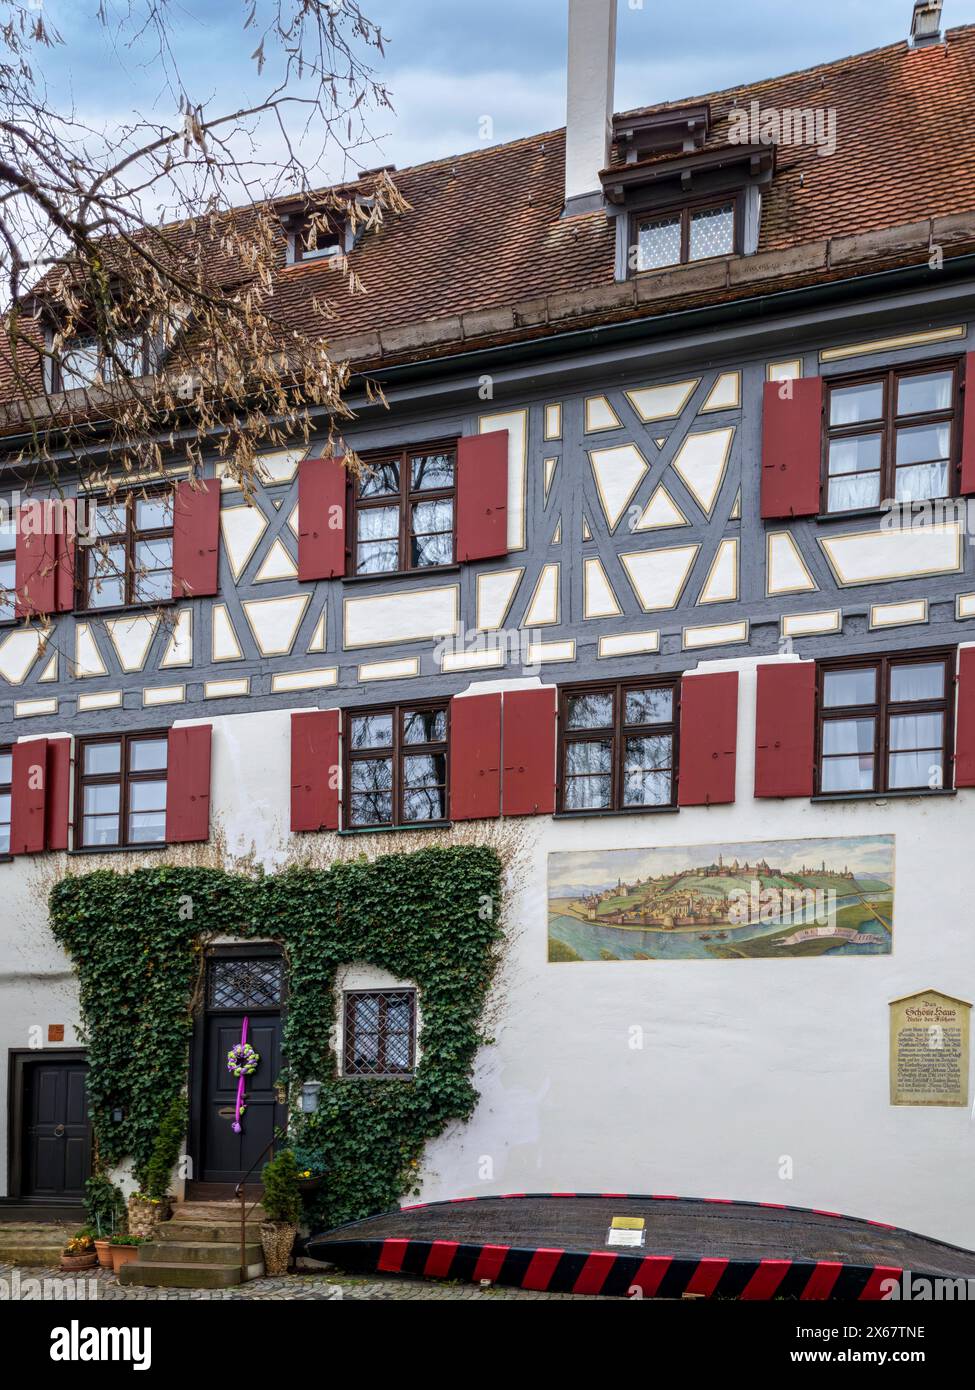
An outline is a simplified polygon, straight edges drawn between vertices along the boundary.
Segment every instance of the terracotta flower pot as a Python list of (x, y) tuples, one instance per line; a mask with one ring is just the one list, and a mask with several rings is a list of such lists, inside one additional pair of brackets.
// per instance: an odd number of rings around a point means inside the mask
[(98, 1257), (94, 1251), (85, 1254), (75, 1255), (62, 1254), (60, 1258), (60, 1269), (64, 1272), (77, 1272), (96, 1268)]
[(111, 1243), (110, 1238), (97, 1238), (94, 1242), (98, 1265), (103, 1268), (109, 1269), (113, 1269), (113, 1263), (111, 1251)]
[(281, 1275), (287, 1273), (292, 1248), (299, 1228), (289, 1223), (269, 1222), (262, 1222), (260, 1228), (261, 1242), (264, 1254), (265, 1270), (266, 1275)]
[(112, 1266), (116, 1275), (124, 1265), (136, 1259), (139, 1252), (139, 1246), (125, 1246), (111, 1245)]

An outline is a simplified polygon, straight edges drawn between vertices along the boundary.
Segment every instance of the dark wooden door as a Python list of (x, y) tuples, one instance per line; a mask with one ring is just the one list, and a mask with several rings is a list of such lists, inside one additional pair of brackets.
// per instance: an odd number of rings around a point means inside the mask
[[(234, 1044), (240, 1041), (244, 1015), (213, 1015), (207, 1017), (205, 1076), (203, 1182), (238, 1182), (259, 1158), (263, 1149), (271, 1142), (278, 1116), (273, 1084), (281, 1069), (281, 1015), (254, 1015), (249, 1018), (248, 1040), (261, 1057), (257, 1071), (245, 1079), (246, 1108), (241, 1120), (241, 1132), (236, 1134), (232, 1128), (238, 1081), (227, 1069), (227, 1053)], [(254, 1182), (260, 1178), (259, 1169), (253, 1176)]]
[[(207, 1005), (202, 1025), (202, 1066), (199, 1071), (201, 1152), (198, 1180), (204, 1183), (236, 1183), (249, 1172), (274, 1137), (275, 1127), (284, 1127), (286, 1116), (284, 1107), (277, 1104), (273, 1086), (282, 1069), (282, 1031), (281, 998), (283, 974), (281, 956), (241, 956), (216, 957), (209, 963)], [(257, 1071), (245, 1079), (245, 1108), (239, 1134), (232, 1130), (238, 1080), (227, 1068), (227, 1052), (241, 1040), (244, 1018), (248, 1018), (248, 1041), (260, 1055)], [(260, 1163), (249, 1181), (259, 1182)]]
[(53, 1058), (31, 1062), (24, 1067), (22, 1193), (25, 1198), (71, 1201), (83, 1199), (85, 1183), (90, 1175), (91, 1148), (85, 1084), (87, 1067), (83, 1061), (60, 1060)]

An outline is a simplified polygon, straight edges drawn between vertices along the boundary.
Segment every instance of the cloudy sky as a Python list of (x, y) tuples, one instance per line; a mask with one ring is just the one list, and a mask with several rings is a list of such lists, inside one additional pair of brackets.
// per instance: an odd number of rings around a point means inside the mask
[[(382, 112), (370, 120), (376, 146), (359, 151), (355, 162), (367, 167), (390, 161), (400, 167), (477, 147), (484, 139), (483, 117), (491, 117), (490, 138), (499, 142), (562, 124), (567, 0), (360, 0), (364, 12), (381, 26), (389, 41), (380, 72), (393, 97), (396, 113)], [(778, 74), (904, 39), (909, 29), (913, 0), (816, 0), (816, 4), (788, 4), (772, 0), (619, 0), (618, 109), (703, 93), (744, 81)], [(108, 45), (92, 18), (99, 0), (30, 0), (67, 41), (43, 61), (52, 96), (75, 101), (78, 111), (95, 124), (123, 120), (137, 109), (169, 120), (174, 102), (144, 48)], [(174, 52), (193, 100), (228, 109), (247, 99), (257, 86), (249, 56), (255, 46), (254, 31), (242, 32), (242, 18), (252, 0), (172, 0)], [(949, 26), (975, 22), (975, 0), (945, 0), (945, 22)], [(128, 8), (129, 0), (104, 0), (119, 15)], [(329, 177), (340, 178), (348, 171), (331, 167)]]

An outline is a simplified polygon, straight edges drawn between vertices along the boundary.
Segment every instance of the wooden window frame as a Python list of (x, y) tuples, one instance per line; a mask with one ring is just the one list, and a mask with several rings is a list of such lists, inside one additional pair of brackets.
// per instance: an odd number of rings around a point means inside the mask
[[(952, 791), (954, 784), (954, 695), (956, 684), (956, 648), (934, 648), (882, 654), (849, 656), (816, 662), (816, 713), (814, 779), (814, 796), (827, 799), (862, 798), (896, 795), (917, 796)], [(889, 725), (892, 715), (943, 713), (942, 769), (944, 782), (940, 788), (918, 787), (889, 787)], [(822, 790), (824, 725), (829, 721), (874, 718), (874, 786), (872, 790)], [(938, 700), (892, 701), (889, 696), (891, 670), (896, 666), (943, 663), (945, 671), (944, 695)], [(825, 706), (825, 677), (829, 673), (871, 668), (876, 670), (876, 701), (871, 705)]]
[(9, 616), (4, 616), (0, 612), (0, 627), (17, 622), (16, 603), (16, 546), (8, 549), (0, 550), (0, 563), (14, 563), (14, 586), (10, 589), (6, 590), (12, 610)]
[[(315, 249), (309, 249), (306, 245), (307, 237), (312, 225), (311, 213), (296, 224), (292, 236), (292, 260), (294, 264), (327, 261), (342, 257), (346, 254), (346, 238), (344, 228), (340, 225), (336, 225), (332, 217), (326, 217), (330, 227), (328, 231), (321, 230), (317, 232), (318, 244)], [(337, 243), (335, 250), (326, 249), (333, 236)]]
[[(136, 547), (138, 543), (169, 539), (175, 551), (174, 533), (176, 494), (172, 488), (157, 488), (152, 490), (130, 489), (111, 498), (97, 496), (89, 499), (96, 509), (103, 504), (114, 507), (125, 504), (125, 531), (106, 536), (92, 537), (91, 544), (77, 544), (78, 559), (75, 580), (76, 595), (75, 612), (88, 614), (115, 613), (129, 609), (144, 610), (173, 602), (172, 595), (141, 600), (135, 593), (137, 574), (135, 564)], [(119, 604), (90, 605), (88, 590), (94, 556), (120, 543), (125, 547), (124, 601)], [(135, 525), (136, 509), (138, 502), (149, 502), (169, 498), (173, 515), (169, 527), (138, 529)]]
[[(13, 787), (12, 779), (9, 783), (0, 781), (0, 794), (8, 794), (11, 800), (10, 813), (10, 821), (8, 825), (8, 846), (6, 850), (0, 848), (0, 861), (5, 861), (12, 857), (10, 850), (10, 835), (12, 828), (12, 813)], [(0, 755), (13, 755), (13, 744), (0, 744)], [(12, 778), (12, 767), (11, 769), (11, 780)]]
[[(399, 988), (388, 987), (380, 989), (361, 989), (343, 991), (342, 1021), (343, 1025), (342, 1050), (342, 1076), (351, 1079), (412, 1079), (415, 1074), (417, 1045), (417, 991), (410, 987)], [(350, 1007), (354, 1000), (375, 996), (380, 1002), (379, 1044), (381, 1069), (364, 1071), (352, 1069), (349, 1065), (355, 1042), (354, 1009)], [(409, 1034), (409, 1061), (406, 1069), (389, 1068), (385, 1024), (390, 996), (409, 997), (411, 1012)]]
[[(962, 389), (964, 374), (964, 361), (958, 358), (904, 364), (824, 379), (821, 454), (820, 512), (823, 517), (851, 517), (875, 513), (896, 496), (896, 437), (898, 428), (948, 422), (951, 430), (948, 463), (948, 491), (943, 498), (924, 499), (933, 502), (957, 497), (959, 489), (961, 460)], [(864, 508), (829, 510), (829, 454), (831, 441), (879, 433), (881, 436), (880, 479), (880, 497), (877, 503)], [(902, 378), (946, 372), (954, 373), (951, 406), (945, 410), (900, 417), (896, 413), (897, 382)], [(884, 408), (880, 420), (851, 425), (830, 426), (832, 391), (844, 388), (882, 384), (884, 392)]]
[[(658, 274), (685, 265), (695, 265), (727, 256), (739, 254), (743, 227), (742, 194), (740, 190), (732, 190), (722, 194), (713, 193), (696, 199), (681, 200), (659, 206), (635, 207), (629, 214), (629, 246), (634, 275)], [(706, 257), (690, 258), (690, 223), (693, 215), (712, 209), (723, 207), (729, 204), (732, 208), (733, 221), (731, 250)], [(670, 218), (680, 216), (680, 259), (662, 266), (639, 269), (640, 224), (644, 221)]]
[[(420, 829), (448, 824), (450, 817), (450, 747), (451, 741), (450, 698), (401, 702), (394, 704), (345, 709), (343, 719), (343, 784), (342, 809), (343, 829), (356, 832), (383, 829)], [(403, 818), (403, 759), (408, 756), (419, 756), (442, 753), (445, 759), (444, 814), (441, 820), (407, 820)], [(361, 825), (352, 823), (352, 788), (351, 767), (354, 762), (386, 758), (392, 760), (392, 820)], [(403, 714), (407, 711), (424, 712), (443, 711), (447, 736), (440, 742), (417, 744), (405, 744), (402, 735)], [(351, 719), (386, 715), (392, 716), (393, 742), (388, 748), (352, 749)]]
[[(82, 342), (94, 342), (97, 348), (101, 347), (95, 332), (77, 332), (62, 345), (61, 353), (51, 374), (53, 378), (53, 389), (60, 391), (83, 390), (95, 385), (95, 376), (81, 384), (66, 386), (62, 358), (71, 353), (72, 345)], [(139, 380), (150, 372), (151, 347), (151, 337), (143, 331), (138, 337), (138, 369), (127, 374), (130, 379)], [(118, 369), (112, 362), (112, 374), (108, 382), (119, 381)], [(99, 353), (100, 362), (107, 360)]]
[[(168, 744), (168, 731), (156, 729), (119, 733), (93, 735), (77, 739), (75, 779), (75, 808), (73, 834), (75, 849), (90, 852), (109, 852), (119, 849), (135, 849), (140, 850), (165, 847), (167, 840), (129, 840), (128, 833), (131, 782), (144, 781), (166, 781), (168, 801), (169, 762), (167, 745), (167, 764), (165, 769), (131, 773), (130, 768), (130, 747), (132, 743), (152, 740)], [(120, 784), (119, 813), (119, 840), (115, 845), (87, 845), (84, 839), (84, 790), (87, 785), (111, 785)], [(119, 773), (84, 775), (85, 748), (95, 745), (116, 743), (121, 744)]]
[[(644, 814), (676, 809), (678, 805), (680, 734), (680, 696), (681, 678), (677, 676), (654, 676), (645, 678), (630, 678), (589, 682), (560, 686), (558, 690), (558, 740), (557, 813), (561, 815), (584, 816)], [(652, 736), (656, 734), (670, 734), (672, 741), (671, 768), (671, 799), (658, 805), (628, 806), (622, 804), (625, 738), (630, 737)], [(565, 800), (567, 777), (567, 743), (605, 741), (608, 729), (613, 746), (611, 757), (611, 794), (609, 807), (593, 808), (566, 807)], [(666, 723), (629, 725), (624, 722), (625, 696), (628, 691), (664, 688), (672, 691), (672, 719)], [(614, 715), (612, 725), (601, 728), (573, 730), (568, 727), (568, 699), (581, 695), (613, 693)]]
[[(366, 470), (385, 463), (396, 462), (399, 466), (400, 489), (397, 494), (365, 499), (359, 498), (359, 479), (350, 475), (348, 485), (348, 512), (350, 520), (346, 541), (348, 577), (362, 581), (382, 579), (404, 574), (417, 575), (436, 574), (456, 567), (458, 550), (457, 533), (457, 470), (458, 436), (450, 439), (417, 444), (399, 449), (371, 453), (361, 456)], [(438, 565), (414, 566), (410, 563), (412, 534), (410, 527), (411, 507), (415, 502), (450, 500), (452, 504), (451, 560)], [(358, 515), (362, 511), (393, 507), (398, 507), (398, 569), (358, 572)], [(413, 490), (410, 485), (411, 472), (410, 459), (418, 455), (447, 453), (453, 458), (454, 482), (450, 489)]]

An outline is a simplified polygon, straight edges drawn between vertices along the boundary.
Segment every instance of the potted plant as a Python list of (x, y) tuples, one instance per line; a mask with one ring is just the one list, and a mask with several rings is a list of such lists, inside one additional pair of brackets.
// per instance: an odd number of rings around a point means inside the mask
[(265, 1166), (262, 1173), (264, 1192), (262, 1203), (265, 1215), (260, 1230), (265, 1262), (265, 1270), (268, 1275), (279, 1275), (287, 1272), (291, 1252), (297, 1233), (301, 1209), (301, 1195), (299, 1185), (299, 1169), (293, 1152), (285, 1148)]
[(60, 1257), (60, 1269), (65, 1272), (86, 1270), (96, 1268), (97, 1256), (93, 1237), (90, 1231), (85, 1229), (78, 1232), (67, 1243)]
[(303, 1194), (309, 1194), (318, 1190), (324, 1180), (324, 1174), (315, 1172), (312, 1168), (305, 1168), (298, 1171), (297, 1183), (299, 1192)]
[(112, 1266), (117, 1275), (122, 1266), (137, 1258), (140, 1247), (152, 1242), (145, 1238), (134, 1235), (117, 1235), (112, 1238), (111, 1244)]
[(88, 1222), (88, 1230), (94, 1232), (94, 1246), (99, 1265), (103, 1268), (112, 1269), (113, 1265), (110, 1249), (111, 1238), (115, 1233), (124, 1231), (125, 1219), (125, 1203), (121, 1190), (115, 1187), (104, 1173), (96, 1173), (86, 1184), (85, 1206)]
[(169, 1192), (170, 1179), (179, 1156), (186, 1125), (187, 1107), (185, 1095), (181, 1092), (172, 1099), (160, 1125), (149, 1161), (138, 1173), (141, 1189), (130, 1196), (128, 1204), (128, 1223), (131, 1234), (150, 1239), (158, 1223), (171, 1219), (173, 1199)]

